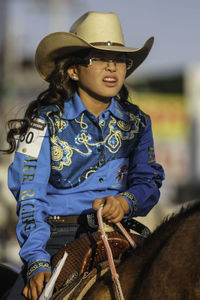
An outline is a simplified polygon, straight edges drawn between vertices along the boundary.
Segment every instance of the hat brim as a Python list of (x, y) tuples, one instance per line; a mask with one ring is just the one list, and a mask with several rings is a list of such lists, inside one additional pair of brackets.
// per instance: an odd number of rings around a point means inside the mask
[(50, 75), (55, 68), (55, 64), (56, 60), (61, 59), (65, 57), (70, 54), (83, 49), (87, 49), (91, 48), (99, 50), (108, 51), (120, 52), (125, 53), (129, 58), (133, 59), (133, 64), (132, 68), (127, 71), (126, 77), (128, 77), (145, 59), (148, 55), (152, 47), (154, 41), (153, 37), (149, 38), (141, 48), (133, 48), (122, 46), (114, 46), (110, 45), (96, 46), (89, 43), (72, 33), (62, 32), (57, 32), (48, 35), (41, 41), (37, 48), (35, 56), (35, 65), (38, 72), (43, 79), (47, 81)]

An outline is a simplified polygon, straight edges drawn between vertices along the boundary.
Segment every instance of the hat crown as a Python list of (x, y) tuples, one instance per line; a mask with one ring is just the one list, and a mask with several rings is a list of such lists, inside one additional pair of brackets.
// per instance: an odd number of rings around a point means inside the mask
[(119, 19), (117, 15), (113, 13), (88, 12), (82, 16), (72, 25), (70, 29), (70, 33), (72, 33), (76, 35), (91, 44), (96, 43), (110, 43), (108, 42), (124, 45), (124, 39)]

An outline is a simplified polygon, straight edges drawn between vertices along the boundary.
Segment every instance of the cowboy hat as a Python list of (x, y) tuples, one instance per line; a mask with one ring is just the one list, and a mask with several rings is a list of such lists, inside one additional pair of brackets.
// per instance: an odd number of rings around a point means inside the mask
[(112, 51), (126, 53), (127, 57), (133, 59), (133, 65), (127, 72), (126, 77), (128, 76), (142, 63), (149, 53), (154, 41), (153, 37), (149, 38), (141, 48), (131, 48), (125, 46), (123, 35), (119, 19), (117, 15), (113, 13), (108, 13), (92, 12), (94, 11), (86, 13), (77, 20), (72, 26), (69, 32), (56, 32), (48, 35), (42, 39), (37, 48), (35, 56), (35, 62), (36, 68), (42, 78), (48, 81), (48, 78), (54, 69), (56, 60), (63, 58), (72, 53), (84, 49), (95, 49), (107, 51)]

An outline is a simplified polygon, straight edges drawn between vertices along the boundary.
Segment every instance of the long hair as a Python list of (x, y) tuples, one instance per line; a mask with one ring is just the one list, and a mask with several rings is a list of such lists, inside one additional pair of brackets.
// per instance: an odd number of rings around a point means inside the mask
[[(8, 121), (8, 126), (7, 141), (10, 147), (6, 150), (0, 150), (5, 153), (10, 154), (14, 152), (16, 148), (16, 136), (19, 137), (25, 135), (31, 124), (33, 120), (39, 116), (41, 108), (51, 105), (56, 105), (59, 111), (63, 112), (64, 105), (64, 101), (69, 100), (74, 94), (77, 90), (77, 82), (71, 79), (68, 74), (67, 71), (68, 68), (73, 65), (79, 65), (83, 59), (88, 53), (88, 50), (84, 50), (78, 52), (67, 58), (61, 60), (56, 63), (55, 69), (47, 79), (49, 83), (48, 89), (39, 94), (37, 98), (29, 104), (25, 112), (23, 119), (13, 119)], [(128, 103), (128, 91), (124, 84), (116, 97), (117, 101), (125, 103)]]

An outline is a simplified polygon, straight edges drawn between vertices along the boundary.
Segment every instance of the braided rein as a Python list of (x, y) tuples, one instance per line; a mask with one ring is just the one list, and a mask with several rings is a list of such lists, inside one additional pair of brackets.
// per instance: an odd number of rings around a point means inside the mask
[[(122, 290), (121, 285), (119, 279), (119, 275), (116, 270), (112, 253), (108, 240), (108, 237), (105, 231), (103, 222), (102, 213), (103, 205), (98, 209), (97, 214), (97, 216), (99, 228), (101, 233), (101, 237), (102, 239), (106, 250), (108, 261), (109, 266), (111, 271), (112, 279), (115, 285), (118, 297), (119, 300), (125, 300)], [(135, 242), (129, 234), (125, 229), (120, 222), (119, 222), (115, 224), (126, 238), (132, 247), (135, 249), (137, 245), (136, 244)]]

